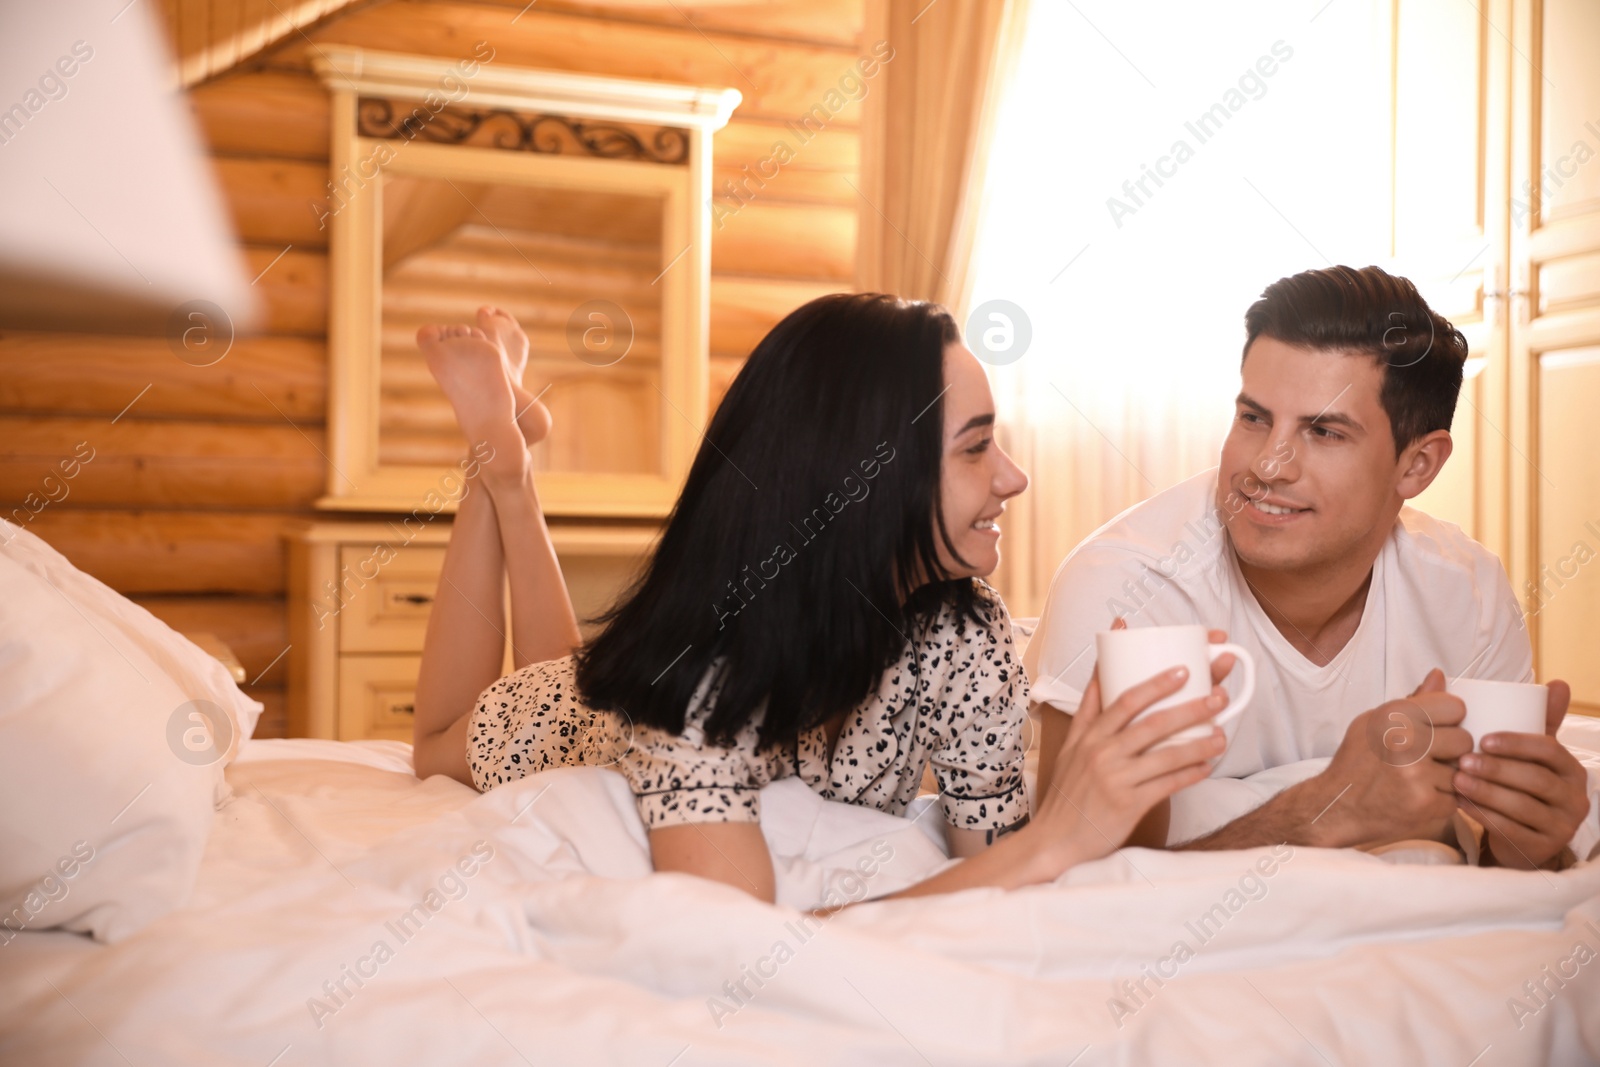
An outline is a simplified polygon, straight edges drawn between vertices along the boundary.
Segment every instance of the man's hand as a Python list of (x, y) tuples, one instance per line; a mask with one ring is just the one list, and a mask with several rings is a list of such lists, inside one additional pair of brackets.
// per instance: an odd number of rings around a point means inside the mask
[(1443, 839), (1458, 802), (1455, 793), (1455, 761), (1472, 750), (1472, 738), (1460, 725), (1466, 713), (1462, 700), (1446, 693), (1443, 672), (1435, 668), (1410, 697), (1388, 702), (1354, 718), (1328, 768), (1316, 777), (1313, 793), (1327, 804), (1303, 830), (1310, 844), (1326, 847), (1343, 847), (1416, 838)]
[(1509, 868), (1532, 869), (1546, 866), (1562, 852), (1588, 813), (1587, 776), (1581, 764), (1555, 737), (1570, 701), (1570, 687), (1561, 680), (1549, 684), (1545, 735), (1494, 733), (1483, 738), (1483, 752), (1463, 755), (1454, 782), (1462, 810), (1483, 824), (1486, 832), (1486, 862)]

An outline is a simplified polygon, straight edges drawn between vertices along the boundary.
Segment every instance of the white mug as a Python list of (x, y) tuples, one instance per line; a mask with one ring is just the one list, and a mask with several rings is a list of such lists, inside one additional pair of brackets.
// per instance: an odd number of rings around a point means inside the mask
[(1161, 743), (1168, 746), (1207, 737), (1212, 724), (1221, 724), (1237, 716), (1249, 702), (1255, 688), (1256, 670), (1250, 651), (1234, 643), (1210, 644), (1207, 627), (1200, 625), (1173, 625), (1102, 631), (1096, 635), (1098, 661), (1096, 669), (1100, 680), (1102, 708), (1108, 706), (1128, 689), (1167, 670), (1181, 666), (1188, 668), (1188, 677), (1180, 690), (1145, 709), (1134, 721), (1151, 713), (1208, 696), (1211, 690), (1210, 662), (1228, 652), (1233, 654), (1244, 671), (1243, 691), (1209, 722), (1180, 731)]
[(1460, 678), (1447, 682), (1446, 691), (1462, 699), (1466, 707), (1466, 715), (1460, 726), (1472, 735), (1475, 751), (1482, 751), (1482, 738), (1490, 733), (1503, 732), (1545, 734), (1548, 688), (1541, 684)]

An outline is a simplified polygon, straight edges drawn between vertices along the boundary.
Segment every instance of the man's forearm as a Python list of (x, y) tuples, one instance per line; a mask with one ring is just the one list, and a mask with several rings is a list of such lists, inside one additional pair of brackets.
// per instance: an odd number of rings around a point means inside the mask
[(1357, 842), (1341, 840), (1336, 824), (1323, 818), (1338, 797), (1325, 798), (1326, 787), (1319, 776), (1297, 784), (1281, 792), (1256, 809), (1212, 832), (1190, 841), (1170, 846), (1175, 850), (1226, 850), (1254, 848), (1286, 843), (1297, 846), (1320, 847), (1340, 847)]

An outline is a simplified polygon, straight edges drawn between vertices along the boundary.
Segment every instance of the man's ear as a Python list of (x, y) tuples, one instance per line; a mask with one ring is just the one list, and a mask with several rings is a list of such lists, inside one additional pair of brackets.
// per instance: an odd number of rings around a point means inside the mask
[(1453, 451), (1453, 440), (1448, 430), (1436, 430), (1414, 441), (1402, 452), (1398, 465), (1402, 475), (1397, 490), (1402, 499), (1413, 499), (1427, 489), (1438, 475)]

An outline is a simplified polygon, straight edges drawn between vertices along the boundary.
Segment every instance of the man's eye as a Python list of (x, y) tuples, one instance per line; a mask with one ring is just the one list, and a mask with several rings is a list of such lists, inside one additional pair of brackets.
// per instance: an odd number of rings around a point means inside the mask
[(1311, 426), (1312, 433), (1325, 440), (1342, 440), (1344, 435), (1322, 426), (1316, 425)]
[(1260, 416), (1253, 412), (1245, 411), (1247, 412), (1241, 412), (1238, 416), (1239, 421), (1254, 424), (1262, 422)]

